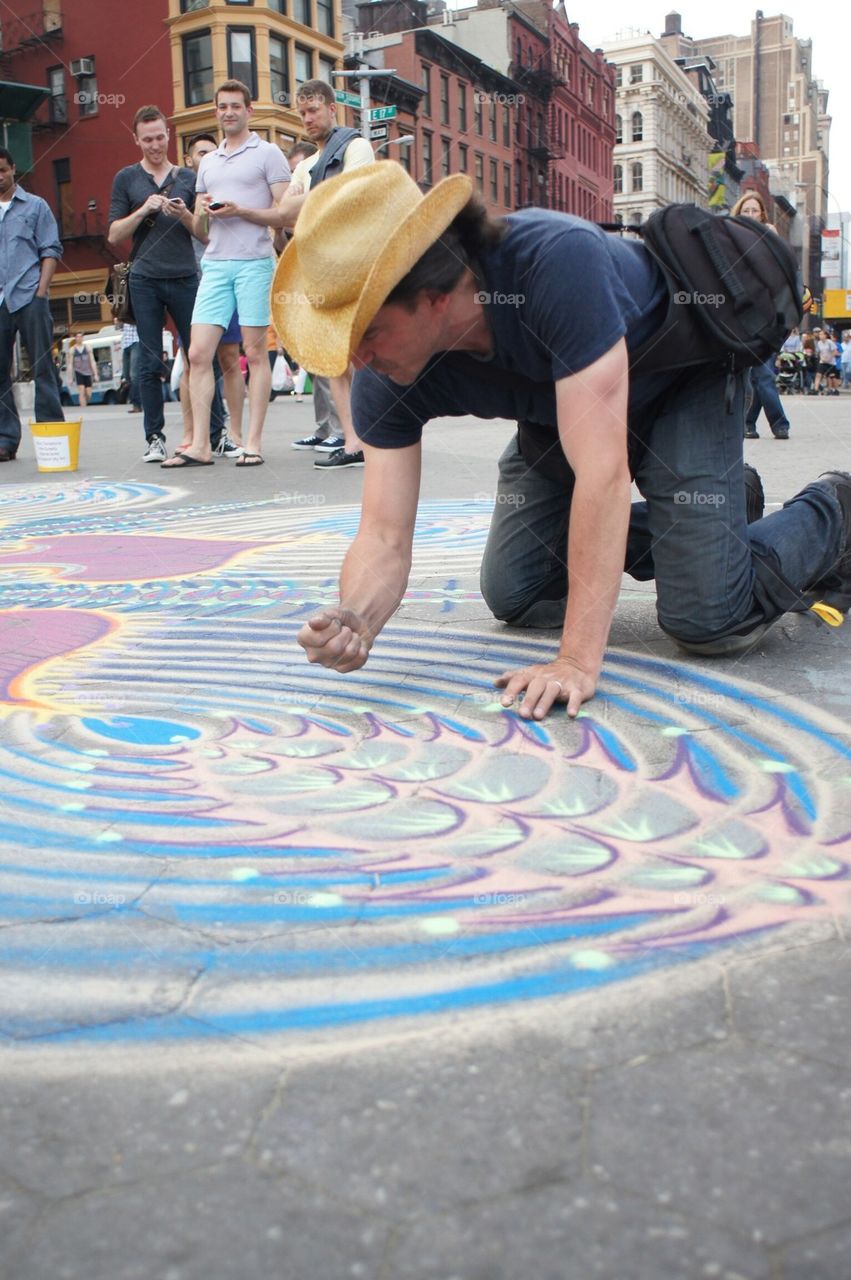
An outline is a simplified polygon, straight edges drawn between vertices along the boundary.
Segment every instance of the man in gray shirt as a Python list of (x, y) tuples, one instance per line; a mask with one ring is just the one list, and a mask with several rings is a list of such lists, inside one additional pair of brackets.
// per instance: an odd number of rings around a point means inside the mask
[(62, 250), (54, 217), (45, 201), (17, 187), (15, 161), (8, 150), (0, 147), (0, 462), (14, 461), (21, 439), (21, 424), (14, 398), (11, 379), (12, 359), (16, 334), (20, 333), (29, 358), (35, 384), (35, 421), (64, 421), (52, 351), (53, 328), (48, 299), (48, 288)]
[(195, 175), (188, 169), (172, 165), (168, 158), (169, 133), (166, 118), (158, 106), (144, 106), (137, 111), (133, 123), (134, 138), (142, 153), (142, 160), (119, 171), (114, 179), (109, 214), (109, 242), (113, 247), (133, 238), (130, 297), (141, 348), (139, 380), (147, 446), (143, 460), (158, 463), (166, 458), (162, 385), (162, 333), (166, 311), (172, 317), (185, 352), (189, 347), (191, 316), (199, 283), (193, 247), (193, 219), (191, 211), (195, 201)]

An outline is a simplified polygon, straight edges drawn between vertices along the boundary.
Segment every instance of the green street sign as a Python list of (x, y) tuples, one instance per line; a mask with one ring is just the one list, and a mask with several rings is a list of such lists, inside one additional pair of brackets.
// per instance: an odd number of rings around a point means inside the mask
[(387, 107), (381, 107), (369, 109), (366, 113), (366, 120), (372, 123), (394, 119), (397, 113), (397, 109), (394, 105)]
[(361, 104), (360, 97), (342, 90), (335, 91), (335, 102), (354, 108), (359, 108)]

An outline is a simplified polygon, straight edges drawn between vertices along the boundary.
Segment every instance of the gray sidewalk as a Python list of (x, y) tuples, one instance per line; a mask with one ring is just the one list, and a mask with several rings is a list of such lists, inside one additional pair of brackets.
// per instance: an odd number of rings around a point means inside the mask
[[(310, 402), (271, 406), (261, 468), (241, 472), (228, 463), (178, 475), (142, 463), (140, 418), (105, 409), (87, 411), (78, 473), (38, 475), (29, 443), (0, 476), (1, 767), (4, 771), (0, 1006), (0, 1275), (11, 1280), (194, 1280), (277, 1275), (307, 1280), (590, 1280), (763, 1280), (847, 1280), (851, 1275), (850, 885), (851, 781), (851, 632), (802, 615), (783, 619), (753, 651), (735, 660), (688, 660), (656, 627), (652, 586), (625, 579), (600, 692), (575, 724), (562, 715), (530, 727), (497, 706), (493, 676), (551, 652), (554, 637), (501, 628), (477, 596), (477, 573), (507, 425), (448, 420), (428, 427), (422, 508), (409, 595), (362, 673), (342, 678), (304, 663), (293, 637), (306, 616), (335, 597), (338, 565), (355, 529), (362, 472), (321, 473), (289, 441), (311, 431)], [(787, 400), (793, 439), (748, 442), (771, 508), (827, 467), (851, 468), (851, 396)], [(169, 407), (169, 444), (180, 439), (176, 406)]]

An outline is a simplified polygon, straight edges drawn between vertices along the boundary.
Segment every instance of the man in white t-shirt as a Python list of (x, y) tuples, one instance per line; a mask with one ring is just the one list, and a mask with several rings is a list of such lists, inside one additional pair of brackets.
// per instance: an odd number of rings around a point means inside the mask
[[(296, 103), (308, 140), (319, 148), (315, 153), (300, 161), (295, 167), (291, 184), (280, 202), (284, 229), (292, 230), (308, 192), (317, 182), (374, 162), (372, 145), (354, 130), (341, 128), (337, 123), (334, 91), (324, 80), (310, 80), (298, 89)], [(351, 369), (344, 376), (328, 380), (313, 376), (314, 399), (331, 401), (336, 407), (343, 435), (323, 437), (318, 433), (295, 442), (294, 447), (300, 449), (316, 449), (322, 456), (313, 464), (321, 470), (363, 466), (364, 457), (355, 435), (350, 407)]]

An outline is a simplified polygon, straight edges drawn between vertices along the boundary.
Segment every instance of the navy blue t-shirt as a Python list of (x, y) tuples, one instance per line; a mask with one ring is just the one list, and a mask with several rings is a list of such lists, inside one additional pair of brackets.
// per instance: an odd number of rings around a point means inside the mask
[[(479, 260), (481, 286), (493, 339), (493, 355), (485, 360), (460, 351), (435, 355), (414, 385), (403, 387), (368, 369), (355, 373), (351, 404), (357, 435), (368, 444), (383, 448), (403, 447), (418, 442), (426, 421), (436, 417), (472, 415), (481, 418), (504, 418), (537, 425), (541, 445), (535, 445), (533, 428), (526, 442), (532, 453), (547, 453), (555, 463), (562, 451), (551, 449), (558, 437), (554, 381), (577, 373), (597, 361), (623, 337), (633, 351), (661, 327), (667, 308), (667, 290), (661, 274), (644, 246), (604, 232), (589, 222), (566, 214), (534, 209), (507, 215), (508, 232), (499, 244), (483, 252)], [(635, 416), (674, 383), (676, 373), (630, 378), (629, 417)], [(523, 450), (531, 464), (540, 460)]]

